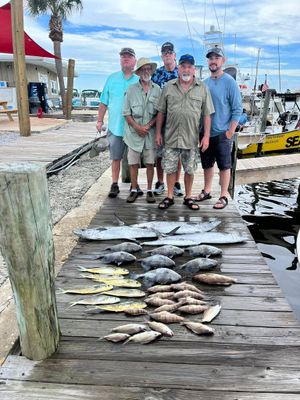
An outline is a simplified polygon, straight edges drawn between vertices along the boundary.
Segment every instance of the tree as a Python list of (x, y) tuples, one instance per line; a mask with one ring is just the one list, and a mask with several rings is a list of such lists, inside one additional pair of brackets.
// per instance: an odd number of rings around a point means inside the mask
[(83, 7), (81, 0), (28, 0), (27, 2), (30, 15), (37, 16), (49, 13), (51, 14), (49, 25), (49, 38), (53, 41), (54, 55), (58, 57), (55, 61), (59, 84), (61, 99), (62, 97), (62, 106), (65, 113), (66, 108), (65, 93), (65, 88), (63, 76), (63, 69), (61, 55), (61, 44), (63, 41), (63, 23), (71, 13), (75, 10), (81, 11)]

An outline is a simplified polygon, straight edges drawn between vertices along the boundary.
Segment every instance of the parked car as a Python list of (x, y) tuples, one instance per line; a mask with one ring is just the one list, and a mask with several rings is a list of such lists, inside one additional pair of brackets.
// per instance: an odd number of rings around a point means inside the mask
[(81, 95), (81, 99), (83, 107), (84, 106), (90, 107), (94, 107), (98, 108), (100, 102), (100, 98), (101, 92), (97, 90), (91, 89), (85, 89), (87, 90), (82, 90)]

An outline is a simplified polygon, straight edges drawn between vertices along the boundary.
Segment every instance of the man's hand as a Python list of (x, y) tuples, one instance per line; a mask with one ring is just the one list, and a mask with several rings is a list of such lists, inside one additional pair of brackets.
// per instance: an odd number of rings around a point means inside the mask
[(157, 147), (158, 148), (163, 145), (163, 141), (162, 136), (160, 132), (156, 132), (155, 137), (155, 143)]
[(201, 152), (204, 152), (208, 149), (209, 145), (209, 137), (204, 136), (201, 140), (200, 143), (199, 147), (200, 147)]
[(148, 133), (149, 129), (148, 125), (139, 125), (137, 124), (134, 128), (135, 130), (138, 134), (139, 135), (143, 137), (145, 137)]
[(225, 136), (226, 134), (227, 139), (231, 139), (234, 134), (234, 132), (226, 131)]
[(102, 121), (97, 121), (96, 128), (98, 132), (101, 132), (104, 122)]

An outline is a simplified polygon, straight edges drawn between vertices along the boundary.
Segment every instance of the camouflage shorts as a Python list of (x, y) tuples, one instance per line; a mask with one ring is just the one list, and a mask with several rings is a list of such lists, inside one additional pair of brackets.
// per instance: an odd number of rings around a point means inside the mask
[(163, 158), (165, 148), (164, 145), (159, 146), (161, 147), (156, 148), (156, 158)]
[(178, 160), (181, 159), (182, 164), (184, 171), (190, 175), (193, 175), (197, 169), (197, 165), (199, 160), (199, 155), (198, 148), (189, 150), (176, 148), (165, 148), (162, 162), (162, 166), (166, 174), (171, 174), (176, 172), (178, 168)]

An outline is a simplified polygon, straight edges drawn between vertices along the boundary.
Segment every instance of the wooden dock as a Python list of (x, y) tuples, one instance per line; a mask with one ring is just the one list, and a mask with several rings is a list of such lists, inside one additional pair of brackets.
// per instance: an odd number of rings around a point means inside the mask
[[(104, 400), (234, 400), (298, 400), (300, 396), (300, 325), (296, 320), (288, 304), (232, 201), (222, 212), (213, 210), (214, 199), (200, 203), (201, 211), (191, 211), (182, 205), (182, 198), (176, 198), (176, 204), (167, 211), (159, 211), (156, 204), (150, 205), (145, 202), (145, 195), (131, 205), (126, 202), (129, 184), (122, 184), (120, 197), (116, 199), (107, 199), (93, 220), (91, 227), (112, 223), (115, 213), (128, 224), (141, 221), (166, 219), (174, 221), (204, 221), (211, 217), (219, 217), (223, 223), (215, 230), (226, 232), (238, 232), (246, 236), (247, 240), (240, 244), (219, 246), (224, 250), (217, 271), (236, 278), (238, 282), (232, 286), (215, 288), (200, 285), (212, 302), (219, 302), (222, 307), (221, 314), (210, 324), (215, 330), (214, 336), (197, 336), (178, 324), (170, 325), (174, 332), (174, 338), (163, 338), (148, 345), (116, 344), (97, 339), (109, 333), (112, 328), (124, 323), (145, 321), (144, 317), (128, 317), (121, 313), (116, 314), (110, 313), (86, 314), (84, 306), (78, 305), (68, 309), (69, 302), (81, 296), (57, 295), (60, 325), (62, 336), (58, 351), (46, 361), (34, 362), (26, 359), (17, 353), (8, 357), (0, 370), (0, 400), (52, 399), (61, 400), (73, 399)], [(99, 252), (113, 242), (91, 242), (80, 240), (57, 277), (57, 288), (68, 288), (89, 282), (79, 276), (77, 265), (92, 266), (99, 265), (99, 261), (88, 261), (83, 255)], [(202, 188), (202, 178), (198, 175), (194, 193)], [(175, 259), (177, 266), (190, 258), (186, 255)], [(135, 264), (128, 267), (132, 271), (143, 270)], [(139, 257), (145, 257), (146, 246)], [(192, 321), (200, 317), (191, 316)], [(146, 186), (143, 178), (142, 187)]]

